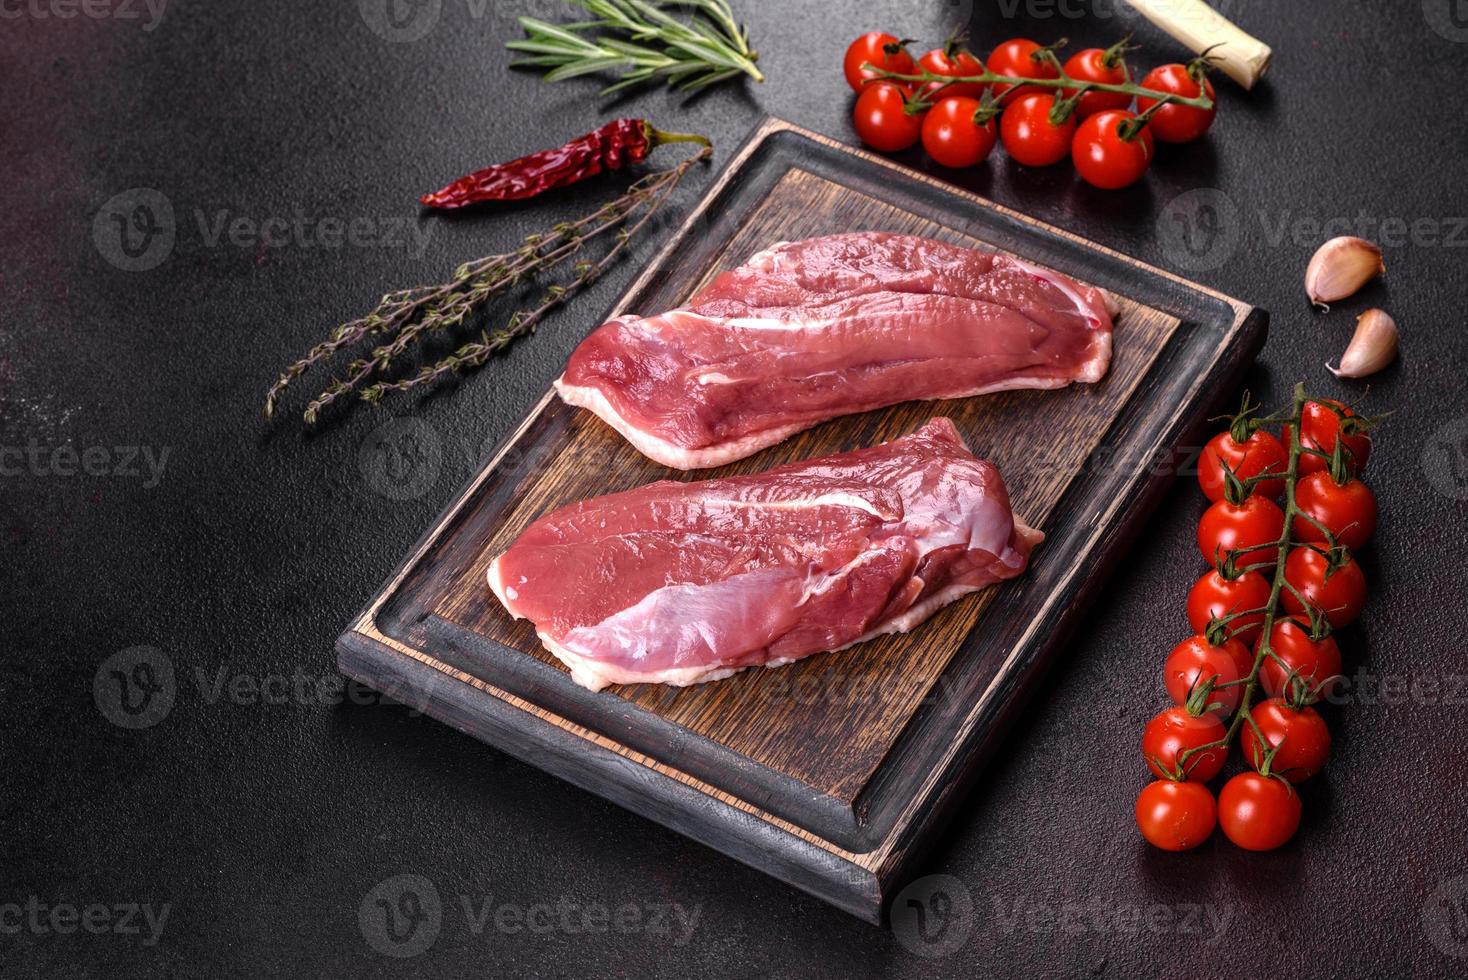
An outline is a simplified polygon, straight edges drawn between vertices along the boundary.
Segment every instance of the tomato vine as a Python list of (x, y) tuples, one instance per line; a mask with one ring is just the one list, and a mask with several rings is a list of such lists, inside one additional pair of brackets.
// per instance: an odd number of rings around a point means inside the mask
[[(1303, 384), (1296, 384), (1288, 411), (1258, 420), (1247, 398), (1222, 439), (1232, 440), (1226, 450), (1236, 453), (1232, 466), (1220, 451), (1205, 455), (1199, 481), (1206, 491), (1221, 484), (1228, 504), (1240, 505), (1256, 492), (1267, 499), (1277, 485), (1283, 491), (1282, 527), (1274, 541), (1248, 541), (1215, 556), (1215, 569), (1204, 578), (1214, 585), (1269, 573), (1267, 599), (1213, 614), (1190, 642), (1216, 649), (1259, 631), (1247, 674), (1240, 663), (1229, 678), (1197, 675), (1196, 687), (1177, 703), (1190, 716), (1233, 710), (1233, 717), (1218, 736), (1174, 751), (1165, 767), (1149, 756), (1149, 769), (1167, 781), (1199, 781), (1217, 774), (1217, 758), (1244, 732), (1242, 743), (1253, 771), (1233, 777), (1219, 800), (1218, 824), (1239, 845), (1257, 850), (1278, 847), (1294, 833), (1300, 807), (1290, 784), (1307, 778), (1321, 767), (1329, 751), (1329, 730), (1309, 706), (1338, 682), (1339, 657), (1329, 636), (1332, 628), (1352, 620), (1364, 596), (1364, 582), (1341, 536), (1362, 544), (1375, 526), (1375, 502), (1362, 512), (1367, 526), (1359, 526), (1351, 513), (1331, 514), (1332, 524), (1318, 519), (1301, 505), (1300, 484), (1323, 471), (1345, 499), (1371, 495), (1355, 478), (1369, 452), (1367, 432), (1375, 423), (1334, 402), (1309, 398)], [(1270, 799), (1273, 812), (1254, 821), (1242, 810), (1225, 816), (1221, 811), (1246, 799)], [(1175, 845), (1155, 819), (1147, 819), (1139, 806), (1138, 822), (1147, 838), (1162, 848)], [(1351, 586), (1345, 605), (1317, 601), (1335, 575)], [(1272, 436), (1260, 443), (1256, 438), (1267, 424), (1282, 424), (1286, 435), (1281, 473)], [(1248, 443), (1261, 449), (1270, 462), (1262, 466), (1236, 451)], [(1300, 669), (1302, 645), (1325, 651), (1309, 669)], [(1279, 771), (1275, 760), (1285, 748), (1281, 728), (1290, 727), (1294, 736), (1280, 761), (1295, 760)], [(1321, 567), (1319, 582), (1299, 578), (1301, 566)], [(1256, 708), (1255, 699), (1262, 683), (1276, 698)], [(1263, 710), (1276, 737), (1268, 738), (1255, 714)], [(1258, 779), (1290, 787), (1261, 794)], [(1255, 833), (1268, 818), (1281, 818), (1268, 833)], [(1276, 637), (1287, 643), (1289, 660), (1276, 647)], [(1331, 676), (1318, 677), (1320, 663), (1329, 663)], [(1260, 680), (1267, 664), (1271, 680)]]

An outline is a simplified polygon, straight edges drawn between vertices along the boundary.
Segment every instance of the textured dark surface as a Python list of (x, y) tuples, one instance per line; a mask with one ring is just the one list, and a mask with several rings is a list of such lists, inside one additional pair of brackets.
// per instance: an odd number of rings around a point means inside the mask
[[(1271, 404), (1298, 378), (1369, 411), (1395, 410), (1370, 464), (1384, 522), (1363, 562), (1376, 588), (1361, 624), (1342, 636), (1357, 703), (1327, 710), (1337, 744), (1331, 766), (1303, 789), (1305, 825), (1283, 852), (1251, 856), (1218, 839), (1183, 857), (1148, 851), (1132, 826), (1139, 728), (1158, 706), (1157, 663), (1183, 631), (1182, 595), (1199, 567), (1191, 536), (1201, 497), (1182, 479), (1076, 643), (929, 864), (973, 909), (937, 944), (880, 931), (400, 707), (289, 683), (333, 677), (331, 641), (480, 460), (538, 398), (580, 335), (654, 248), (648, 240), (589, 296), (455, 391), (358, 411), (306, 435), (292, 415), (272, 429), (258, 419), (259, 396), (282, 365), (387, 288), (427, 279), (604, 197), (597, 187), (458, 221), (421, 219), (409, 202), (447, 176), (591, 128), (606, 112), (579, 82), (552, 89), (503, 69), (514, 13), (547, 14), (548, 0), (483, 4), (444, 0), (437, 28), (416, 43), (389, 43), (366, 27), (355, 3), (172, 1), (156, 23), (141, 2), (96, 19), (44, 0), (0, 6), (0, 88), (5, 95), (0, 222), (0, 443), (5, 642), (0, 687), (0, 972), (6, 976), (891, 974), (1258, 975), (1283, 965), (1303, 975), (1461, 974), (1468, 963), (1468, 751), (1461, 612), (1468, 408), (1456, 367), (1468, 353), (1463, 319), (1468, 122), (1453, 106), (1468, 62), (1468, 29), (1453, 29), (1449, 2), (1228, 3), (1227, 10), (1277, 49), (1270, 80), (1249, 96), (1222, 83), (1223, 116), (1203, 144), (1166, 151), (1146, 183), (1120, 195), (1088, 191), (1063, 168), (1034, 173), (997, 158), (961, 180), (995, 199), (1273, 310), (1273, 335), (1250, 383)], [(849, 36), (878, 25), (936, 42), (956, 10), (970, 7), (978, 48), (1012, 33), (1106, 42), (1133, 27), (1155, 61), (1181, 52), (1107, 2), (1090, 18), (1003, 16), (1014, 4), (744, 3), (769, 84), (728, 87), (689, 104), (653, 91), (616, 107), (735, 145), (764, 111), (846, 139), (849, 95), (833, 69)], [(1299, 279), (1324, 221), (1330, 235), (1388, 218), (1387, 279), (1323, 317), (1305, 307)], [(94, 219), (115, 194), (149, 187), (172, 204), (177, 241), (153, 270), (128, 273)], [(107, 721), (110, 657), (141, 644), (174, 668), (172, 710), (150, 727), (132, 730)], [(412, 960), (380, 956), (378, 884), (403, 873), (429, 878), (442, 900), (437, 939)], [(1404, 329), (1404, 359), (1367, 386), (1326, 374), (1362, 307), (1387, 306)], [(325, 245), (313, 232), (278, 247), (213, 236), (221, 220), (290, 221), (334, 217), (400, 243)], [(1168, 203), (1188, 215), (1201, 199), (1235, 218), (1202, 262), (1177, 249)], [(378, 427), (395, 416), (428, 452), (406, 479), (382, 472)], [(695, 928), (659, 935), (647, 910), (634, 930), (617, 908), (697, 910)], [(602, 907), (614, 915), (606, 932), (568, 931), (556, 906)], [(109, 907), (90, 932), (26, 906)], [(141, 446), (162, 470), (106, 476), (130, 455)], [(121, 920), (128, 903), (169, 914), (155, 943), (142, 916)], [(532, 932), (514, 914), (545, 904)], [(1033, 15), (1083, 5), (1018, 4)], [(707, 177), (679, 192), (686, 206)]]

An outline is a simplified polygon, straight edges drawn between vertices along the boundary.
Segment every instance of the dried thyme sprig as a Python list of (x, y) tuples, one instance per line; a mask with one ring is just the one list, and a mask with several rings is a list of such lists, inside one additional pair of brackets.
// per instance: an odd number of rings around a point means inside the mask
[[(424, 334), (456, 328), (477, 308), (520, 284), (531, 280), (582, 250), (588, 242), (621, 225), (641, 210), (642, 216), (631, 231), (640, 230), (694, 164), (710, 158), (711, 150), (705, 149), (671, 169), (647, 175), (632, 185), (622, 196), (581, 219), (556, 225), (550, 232), (528, 236), (520, 247), (510, 252), (482, 258), (460, 265), (449, 282), (389, 292), (369, 315), (338, 326), (327, 340), (317, 345), (280, 375), (265, 397), (264, 414), (270, 419), (285, 388), (315, 365), (368, 336), (391, 336), (389, 340), (348, 365), (346, 380), (334, 379), (320, 396), (310, 402), (303, 415), (308, 424), (315, 424), (323, 408), (354, 390), (386, 368)], [(603, 261), (607, 261), (621, 252), (620, 242)], [(585, 283), (575, 282), (571, 291)]]
[(594, 282), (615, 261), (641, 229), (648, 223), (676, 186), (690, 160), (672, 172), (666, 185), (630, 227), (617, 230), (615, 245), (598, 261), (584, 260), (576, 264), (574, 277), (565, 283), (549, 286), (538, 307), (514, 313), (504, 328), (481, 334), (480, 340), (463, 345), (451, 355), (424, 369), (414, 376), (396, 382), (377, 382), (362, 392), (363, 399), (375, 404), (389, 391), (404, 391), (427, 384), (435, 384), (464, 371), (481, 366), (516, 339), (534, 331), (541, 319), (584, 287)]

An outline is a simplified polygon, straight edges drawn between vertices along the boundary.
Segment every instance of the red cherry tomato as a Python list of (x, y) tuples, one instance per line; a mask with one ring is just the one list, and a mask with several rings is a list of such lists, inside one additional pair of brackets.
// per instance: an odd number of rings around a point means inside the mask
[(1326, 536), (1316, 524), (1322, 525), (1330, 531), (1337, 543), (1353, 550), (1363, 547), (1375, 531), (1378, 514), (1376, 501), (1371, 491), (1358, 479), (1350, 478), (1343, 484), (1337, 484), (1326, 471), (1318, 471), (1307, 475), (1297, 483), (1295, 498), (1297, 508), (1316, 522), (1297, 516), (1292, 524), (1294, 537), (1303, 542), (1326, 544)]
[[(992, 73), (1011, 77), (1045, 79), (1059, 79), (1060, 73), (1048, 57), (1037, 57), (1043, 49), (1036, 42), (1020, 38), (1006, 41), (995, 48), (986, 61), (986, 67)], [(1007, 106), (1024, 95), (1042, 90), (1034, 86), (1019, 86), (995, 85), (993, 91), (1000, 104)]]
[[(1302, 448), (1298, 468), (1301, 475), (1328, 469), (1329, 464), (1326, 458), (1302, 450), (1315, 449), (1329, 456), (1334, 452), (1338, 441), (1343, 442), (1343, 454), (1345, 465), (1351, 475), (1358, 476), (1364, 470), (1370, 455), (1371, 443), (1370, 436), (1360, 429), (1360, 419), (1348, 408), (1336, 400), (1307, 401), (1302, 410)], [(1292, 437), (1292, 427), (1286, 424), (1283, 428), (1283, 444), (1288, 450)]]
[(1153, 137), (1145, 125), (1130, 139), (1124, 137), (1124, 126), (1136, 118), (1131, 112), (1107, 108), (1079, 123), (1072, 141), (1071, 153), (1078, 173), (1089, 183), (1101, 189), (1119, 189), (1133, 184), (1143, 176), (1150, 165), (1154, 152)]
[(996, 130), (992, 117), (981, 124), (974, 121), (981, 107), (979, 100), (966, 97), (945, 98), (928, 112), (922, 128), (922, 142), (929, 156), (943, 167), (962, 168), (976, 165), (990, 154), (996, 139)]
[[(1182, 707), (1173, 707), (1164, 710), (1150, 721), (1144, 730), (1141, 745), (1143, 756), (1154, 775), (1164, 777), (1181, 774), (1180, 756), (1185, 752), (1221, 740), (1227, 732), (1223, 724), (1213, 713), (1194, 716)], [(1221, 771), (1227, 756), (1227, 747), (1215, 747), (1192, 755), (1187, 759), (1184, 779), (1200, 782), (1211, 780)]]
[(1197, 543), (1206, 560), (1217, 565), (1228, 557), (1231, 549), (1253, 548), (1234, 556), (1235, 567), (1239, 569), (1264, 562), (1275, 563), (1278, 551), (1277, 543), (1284, 531), (1284, 512), (1271, 500), (1256, 494), (1245, 498), (1240, 505), (1221, 500), (1211, 505), (1201, 518), (1197, 530)]
[(1154, 781), (1144, 788), (1138, 798), (1135, 809), (1137, 824), (1144, 838), (1156, 847), (1170, 851), (1184, 851), (1202, 844), (1211, 834), (1217, 822), (1217, 807), (1212, 794), (1200, 781), (1177, 782), (1166, 779)]
[(874, 82), (868, 84), (857, 99), (853, 112), (853, 125), (863, 142), (874, 149), (884, 152), (897, 152), (913, 146), (920, 138), (924, 121), (922, 112), (912, 111), (915, 105), (904, 88), (892, 82)]
[(1017, 162), (1031, 166), (1048, 166), (1060, 162), (1068, 155), (1076, 127), (1074, 114), (1058, 125), (1049, 118), (1056, 104), (1056, 97), (1047, 93), (1032, 93), (1020, 97), (1005, 109), (1001, 117), (1000, 134), (1006, 150)]
[[(1254, 725), (1244, 723), (1240, 746), (1246, 762), (1257, 770), (1262, 769), (1265, 756), (1269, 748), (1278, 746), (1269, 769), (1293, 783), (1298, 783), (1317, 773), (1330, 757), (1331, 737), (1325, 722), (1313, 708), (1307, 706), (1299, 710), (1290, 707), (1282, 698), (1272, 698), (1254, 706), (1250, 713)], [(1263, 736), (1263, 744), (1255, 732), (1255, 725)]]
[(879, 32), (869, 32), (856, 39), (849, 47), (844, 57), (843, 70), (849, 86), (855, 91), (861, 91), (865, 84), (877, 77), (872, 71), (863, 69), (863, 65), (869, 63), (882, 69), (900, 74), (916, 74), (916, 64), (899, 39), (892, 35)]
[(1353, 622), (1359, 615), (1366, 600), (1366, 584), (1364, 576), (1354, 559), (1347, 556), (1346, 563), (1326, 576), (1330, 564), (1326, 557), (1308, 547), (1300, 546), (1291, 551), (1286, 560), (1285, 580), (1294, 588), (1281, 590), (1284, 608), (1290, 613), (1304, 616), (1309, 614), (1296, 596), (1296, 592), (1322, 612), (1332, 628), (1339, 628)]
[(1229, 431), (1219, 433), (1207, 443), (1199, 459), (1198, 478), (1200, 486), (1208, 499), (1215, 502), (1224, 499), (1226, 482), (1222, 468), (1225, 463), (1238, 479), (1245, 479), (1262, 474), (1279, 472), (1282, 478), (1277, 480), (1264, 480), (1254, 485), (1252, 493), (1276, 499), (1284, 490), (1283, 476), (1287, 468), (1287, 453), (1279, 440), (1269, 432), (1260, 429), (1255, 431), (1243, 442), (1236, 442)]
[(1224, 786), (1217, 801), (1217, 820), (1224, 833), (1233, 843), (1248, 850), (1265, 851), (1280, 847), (1296, 834), (1301, 818), (1301, 803), (1291, 784), (1278, 778), (1262, 776), (1255, 772), (1244, 772), (1233, 777)]
[[(1188, 620), (1195, 633), (1204, 633), (1210, 620), (1263, 607), (1268, 603), (1271, 593), (1270, 583), (1257, 571), (1246, 572), (1232, 580), (1224, 579), (1215, 568), (1200, 577), (1190, 591), (1187, 602)], [(1231, 620), (1227, 625), (1228, 632), (1247, 644), (1252, 643), (1262, 630), (1264, 612), (1258, 612)]]
[[(1108, 84), (1122, 84), (1127, 80), (1128, 72), (1119, 48), (1108, 49), (1088, 48), (1074, 53), (1064, 64), (1065, 74), (1079, 81)], [(1110, 109), (1127, 109), (1133, 97), (1125, 93), (1098, 91), (1088, 91), (1081, 97), (1077, 111), (1078, 118), (1083, 120), (1103, 110)], [(1066, 95), (1073, 95), (1079, 89), (1070, 88), (1065, 90)]]
[(1245, 644), (1236, 638), (1230, 638), (1217, 647), (1209, 644), (1205, 635), (1197, 634), (1182, 641), (1171, 651), (1164, 664), (1164, 686), (1174, 705), (1185, 706), (1191, 694), (1210, 678), (1216, 686), (1208, 699), (1211, 714), (1230, 713), (1238, 707), (1241, 695), (1240, 686), (1219, 687), (1238, 681), (1252, 669), (1253, 657)]
[(1283, 666), (1273, 658), (1266, 657), (1260, 668), (1260, 680), (1264, 688), (1270, 695), (1278, 697), (1292, 692), (1286, 690), (1295, 686), (1289, 680), (1292, 673), (1311, 691), (1318, 691), (1321, 696), (1328, 696), (1339, 682), (1330, 680), (1341, 676), (1342, 660), (1338, 645), (1332, 636), (1327, 635), (1318, 640), (1311, 639), (1308, 627), (1293, 619), (1282, 619), (1276, 621), (1270, 633), (1270, 646), (1276, 657), (1285, 662)]
[[(973, 54), (962, 48), (951, 44), (941, 48), (932, 50), (922, 55), (918, 62), (921, 67), (934, 74), (950, 77), (974, 76), (982, 73), (984, 67)], [(933, 83), (926, 84), (919, 92), (926, 99), (944, 99), (954, 97), (979, 98), (985, 87), (983, 83), (970, 82), (944, 83)]]
[[(1168, 143), (1185, 143), (1198, 139), (1209, 129), (1216, 115), (1216, 96), (1212, 83), (1203, 77), (1201, 85), (1190, 73), (1188, 67), (1180, 64), (1169, 64), (1155, 68), (1146, 75), (1140, 83), (1142, 87), (1187, 98), (1197, 98), (1202, 91), (1214, 102), (1213, 107), (1206, 110), (1188, 106), (1166, 104), (1151, 117), (1150, 124), (1157, 139)], [(1149, 109), (1160, 100), (1138, 97), (1137, 103), (1139, 114)]]

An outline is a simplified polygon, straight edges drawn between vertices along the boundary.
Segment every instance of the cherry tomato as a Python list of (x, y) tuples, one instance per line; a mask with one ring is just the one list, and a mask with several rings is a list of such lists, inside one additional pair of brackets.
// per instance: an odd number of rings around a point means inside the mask
[[(986, 61), (986, 67), (990, 72), (1010, 77), (1045, 79), (1059, 79), (1060, 73), (1048, 57), (1036, 57), (1042, 50), (1041, 46), (1031, 40), (1020, 38), (1006, 41), (993, 50)], [(996, 85), (993, 92), (1000, 104), (1006, 106), (1017, 100), (1023, 95), (1040, 91), (1039, 87)]]
[(1222, 468), (1225, 463), (1238, 479), (1245, 479), (1262, 474), (1279, 472), (1282, 479), (1261, 481), (1253, 486), (1252, 493), (1275, 499), (1283, 492), (1288, 459), (1285, 449), (1277, 437), (1259, 428), (1243, 442), (1236, 442), (1229, 431), (1219, 433), (1207, 443), (1199, 459), (1198, 478), (1200, 486), (1208, 499), (1215, 502), (1224, 499), (1226, 482)]
[(1298, 783), (1317, 773), (1327, 761), (1330, 753), (1331, 737), (1325, 722), (1313, 708), (1307, 706), (1299, 710), (1292, 708), (1282, 698), (1272, 698), (1254, 706), (1249, 714), (1265, 740), (1261, 743), (1253, 725), (1244, 724), (1240, 746), (1246, 762), (1257, 770), (1263, 767), (1264, 757), (1269, 748), (1278, 746), (1269, 769), (1293, 783)]
[(1131, 185), (1141, 178), (1151, 164), (1154, 148), (1153, 138), (1145, 125), (1132, 139), (1124, 138), (1122, 126), (1136, 118), (1132, 113), (1108, 108), (1079, 123), (1072, 141), (1071, 152), (1077, 171), (1089, 184), (1104, 189), (1118, 189)]
[[(1214, 106), (1208, 110), (1168, 103), (1151, 116), (1150, 125), (1157, 139), (1168, 143), (1186, 143), (1200, 138), (1210, 127), (1216, 115), (1217, 108), (1214, 88), (1205, 76), (1200, 87), (1199, 81), (1190, 74), (1188, 67), (1180, 64), (1169, 64), (1155, 68), (1146, 75), (1140, 83), (1142, 87), (1187, 98), (1197, 98), (1202, 91), (1214, 102)], [(1160, 100), (1138, 97), (1137, 104), (1139, 113), (1148, 110)]]
[(869, 32), (854, 40), (845, 54), (843, 66), (844, 75), (850, 87), (858, 92), (876, 76), (871, 70), (863, 70), (862, 65), (869, 63), (882, 69), (900, 74), (916, 74), (916, 64), (899, 39), (892, 35), (879, 32)]
[[(1086, 48), (1073, 54), (1064, 64), (1065, 74), (1079, 81), (1108, 84), (1122, 84), (1127, 80), (1128, 72), (1119, 49)], [(1105, 109), (1127, 109), (1133, 97), (1125, 93), (1098, 91), (1088, 91), (1081, 97), (1077, 111), (1077, 118), (1083, 120)], [(1067, 95), (1073, 94), (1079, 89), (1072, 88), (1064, 90)]]
[[(1328, 456), (1334, 452), (1337, 442), (1342, 440), (1345, 466), (1351, 475), (1358, 476), (1364, 469), (1370, 456), (1371, 442), (1369, 435), (1359, 429), (1360, 418), (1337, 400), (1307, 401), (1302, 410), (1302, 449), (1317, 449)], [(1301, 451), (1298, 467), (1301, 475), (1329, 469), (1328, 460), (1318, 455)], [(1283, 444), (1287, 450), (1291, 442), (1292, 427), (1288, 424), (1283, 427)]]
[(1058, 126), (1050, 120), (1050, 114), (1057, 101), (1055, 96), (1047, 93), (1032, 93), (1020, 97), (1005, 109), (1001, 117), (1000, 134), (1006, 150), (1017, 162), (1031, 166), (1048, 166), (1060, 162), (1068, 155), (1077, 124), (1073, 114)]
[[(982, 73), (984, 67), (973, 54), (963, 48), (950, 44), (923, 54), (918, 61), (921, 67), (934, 74), (950, 77), (974, 76)], [(979, 98), (985, 88), (984, 84), (975, 82), (935, 83), (926, 84), (919, 92), (926, 99), (943, 99), (955, 97)]]
[(920, 138), (924, 121), (922, 111), (912, 111), (915, 104), (903, 87), (891, 82), (874, 82), (868, 84), (857, 99), (853, 112), (853, 125), (863, 142), (874, 149), (884, 152), (897, 152), (913, 146)]
[(1325, 577), (1329, 566), (1328, 558), (1308, 547), (1300, 546), (1291, 551), (1286, 560), (1285, 580), (1296, 590), (1282, 589), (1282, 599), (1285, 609), (1292, 614), (1309, 615), (1297, 597), (1296, 592), (1321, 611), (1332, 628), (1339, 628), (1353, 622), (1359, 615), (1365, 603), (1366, 585), (1364, 575), (1353, 558), (1347, 556), (1346, 563)]
[(1281, 619), (1276, 621), (1270, 633), (1270, 646), (1276, 656), (1285, 663), (1285, 667), (1273, 658), (1265, 658), (1260, 668), (1260, 680), (1266, 691), (1273, 696), (1284, 696), (1291, 685), (1289, 680), (1291, 672), (1312, 691), (1319, 689), (1320, 696), (1327, 696), (1339, 683), (1330, 679), (1340, 677), (1342, 670), (1342, 658), (1336, 641), (1329, 634), (1318, 640), (1312, 639), (1307, 626), (1293, 619)]
[[(1318, 471), (1307, 475), (1297, 483), (1295, 498), (1297, 508), (1331, 532), (1336, 542), (1352, 550), (1360, 549), (1371, 537), (1377, 524), (1378, 510), (1373, 493), (1358, 479), (1350, 478), (1343, 484), (1337, 484), (1326, 471)], [(1294, 537), (1300, 541), (1326, 544), (1326, 536), (1315, 523), (1297, 515), (1292, 524)]]
[[(1224, 579), (1215, 568), (1201, 576), (1190, 590), (1187, 602), (1187, 614), (1190, 625), (1196, 633), (1204, 633), (1210, 620), (1232, 614), (1263, 607), (1268, 603), (1271, 593), (1270, 583), (1257, 571), (1245, 572), (1232, 580)], [(1227, 625), (1229, 633), (1247, 644), (1252, 643), (1262, 630), (1264, 612), (1258, 612), (1231, 620)]]
[(976, 165), (988, 156), (995, 144), (996, 130), (992, 117), (981, 124), (974, 122), (981, 105), (978, 99), (965, 97), (945, 98), (928, 112), (922, 128), (922, 142), (929, 156), (943, 167), (962, 168)]
[(1138, 826), (1145, 839), (1156, 847), (1170, 851), (1184, 851), (1202, 844), (1211, 834), (1217, 822), (1217, 808), (1213, 795), (1200, 781), (1178, 782), (1164, 779), (1152, 782), (1143, 789), (1137, 800), (1135, 811)]
[(1228, 557), (1231, 549), (1254, 548), (1234, 556), (1235, 567), (1241, 569), (1263, 562), (1275, 563), (1278, 551), (1277, 542), (1284, 531), (1284, 512), (1271, 500), (1258, 495), (1252, 495), (1236, 506), (1224, 499), (1212, 504), (1201, 518), (1197, 530), (1197, 543), (1206, 561), (1217, 564)]
[[(1164, 777), (1179, 774), (1180, 756), (1185, 752), (1223, 739), (1227, 729), (1213, 713), (1193, 717), (1185, 708), (1173, 707), (1164, 710), (1150, 721), (1144, 729), (1141, 745), (1143, 756), (1154, 775)], [(1185, 779), (1206, 783), (1221, 771), (1227, 756), (1227, 747), (1215, 747), (1188, 757)]]
[(1236, 638), (1229, 638), (1220, 646), (1210, 645), (1205, 635), (1197, 634), (1182, 641), (1171, 651), (1164, 664), (1164, 686), (1174, 705), (1185, 706), (1192, 692), (1211, 678), (1216, 686), (1208, 699), (1211, 713), (1230, 713), (1238, 707), (1241, 695), (1240, 686), (1219, 687), (1239, 680), (1252, 670), (1253, 657), (1245, 644)]
[(1277, 778), (1262, 776), (1255, 772), (1244, 772), (1233, 777), (1224, 786), (1217, 801), (1217, 819), (1225, 835), (1235, 844), (1248, 850), (1265, 851), (1277, 848), (1293, 837), (1300, 823), (1302, 809), (1299, 797), (1289, 783)]

